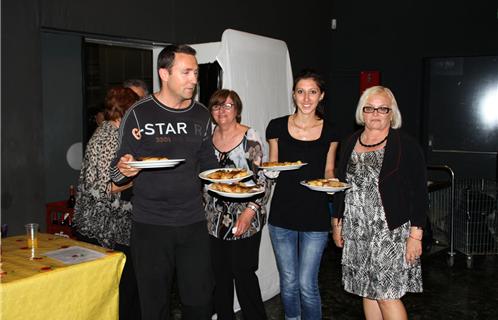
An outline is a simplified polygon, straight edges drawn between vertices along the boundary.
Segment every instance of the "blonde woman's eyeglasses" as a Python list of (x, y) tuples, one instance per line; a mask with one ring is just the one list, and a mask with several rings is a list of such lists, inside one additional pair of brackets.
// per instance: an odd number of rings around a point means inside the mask
[(392, 109), (386, 106), (372, 107), (374, 106), (364, 106), (362, 110), (363, 110), (364, 113), (373, 113), (376, 111), (380, 114), (388, 114), (391, 110)]

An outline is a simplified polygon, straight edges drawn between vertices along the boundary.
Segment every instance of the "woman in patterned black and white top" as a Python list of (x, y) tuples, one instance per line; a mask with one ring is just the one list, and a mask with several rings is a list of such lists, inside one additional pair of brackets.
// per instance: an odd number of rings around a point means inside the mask
[(261, 295), (258, 279), (255, 272), (258, 268), (258, 261), (261, 236), (261, 231), (266, 221), (266, 206), (271, 190), (272, 180), (266, 179), (262, 172), (257, 170), (257, 166), (261, 164), (263, 153), (262, 143), (258, 134), (255, 130), (244, 125), (240, 124), (242, 108), (242, 103), (236, 91), (222, 89), (215, 92), (210, 99), (208, 108), (216, 125), (213, 131), (212, 140), (220, 167), (233, 168), (245, 168), (254, 172), (258, 184), (265, 186), (266, 191), (262, 197), (246, 200), (229, 199), (212, 195), (206, 192), (205, 196), (208, 230), (210, 235), (212, 256), (215, 279), (215, 310), (219, 319), (234, 319), (233, 305), (234, 291), (234, 281), (241, 308), (245, 319), (267, 319)]
[(127, 258), (120, 282), (120, 319), (140, 319), (140, 310), (134, 270), (131, 262), (129, 245), (130, 239), (132, 206), (129, 200), (122, 200), (122, 192), (130, 188), (132, 183), (122, 186), (118, 186), (111, 182), (110, 173), (110, 164), (114, 157), (118, 146), (118, 129), (123, 115), (139, 98), (130, 88), (116, 87), (109, 90), (106, 95), (104, 115), (105, 120), (96, 130), (87, 145), (80, 175), (74, 217), (74, 222), (79, 240), (97, 244), (107, 248), (118, 250), (124, 252)]
[(420, 147), (414, 140), (400, 131), (401, 123), (401, 114), (393, 94), (388, 88), (377, 86), (366, 90), (359, 100), (356, 112), (356, 120), (359, 125), (364, 125), (364, 129), (360, 130), (351, 136), (342, 146), (342, 152), (338, 167), (338, 178), (349, 183), (351, 188), (334, 196), (333, 237), (336, 246), (343, 247), (342, 264), (342, 281), (346, 291), (363, 297), (363, 306), (366, 319), (407, 319), (407, 313), (400, 298), (407, 292), (422, 292), (422, 281), (420, 257), (422, 250), (422, 229), (425, 224), (428, 201), (426, 182), (426, 167)]

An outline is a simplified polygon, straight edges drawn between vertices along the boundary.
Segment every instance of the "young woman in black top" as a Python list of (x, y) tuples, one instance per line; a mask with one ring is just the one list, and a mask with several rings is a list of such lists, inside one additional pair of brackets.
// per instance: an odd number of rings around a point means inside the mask
[(299, 169), (281, 172), (278, 178), (271, 205), (269, 220), (269, 231), (277, 262), (280, 278), (281, 296), (284, 307), (286, 319), (321, 319), (321, 301), (318, 286), (318, 274), (322, 253), (328, 241), (328, 236), (331, 226), (327, 195), (321, 192), (312, 191), (300, 185), (300, 181), (308, 179), (334, 177), (334, 162), (338, 139), (332, 127), (322, 117), (318, 107), (324, 96), (324, 83), (319, 75), (311, 71), (302, 71), (294, 80), (293, 97), (296, 108), (295, 114), (271, 120), (267, 128), (266, 135), (270, 148), (270, 161), (301, 161), (308, 164)]

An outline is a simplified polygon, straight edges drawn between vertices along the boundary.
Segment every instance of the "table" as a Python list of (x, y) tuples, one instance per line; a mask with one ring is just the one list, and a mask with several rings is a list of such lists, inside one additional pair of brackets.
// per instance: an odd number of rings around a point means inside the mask
[[(15, 236), (1, 239), (0, 284), (0, 319), (54, 319), (118, 319), (118, 312), (119, 282), (126, 258), (123, 253), (62, 237), (41, 233), (38, 237), (38, 259), (34, 260), (30, 259), (31, 250), (26, 247), (26, 236)], [(78, 264), (68, 265), (45, 256), (45, 252), (66, 248), (71, 246), (78, 246), (94, 250), (106, 254), (103, 258)]]

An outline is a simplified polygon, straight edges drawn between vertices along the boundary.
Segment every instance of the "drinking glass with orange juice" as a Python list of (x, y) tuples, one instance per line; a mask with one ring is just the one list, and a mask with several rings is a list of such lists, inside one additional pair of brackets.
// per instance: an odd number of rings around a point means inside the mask
[(38, 248), (38, 241), (37, 236), (38, 232), (39, 224), (35, 223), (29, 223), (25, 225), (27, 237), (27, 244), (28, 248)]

